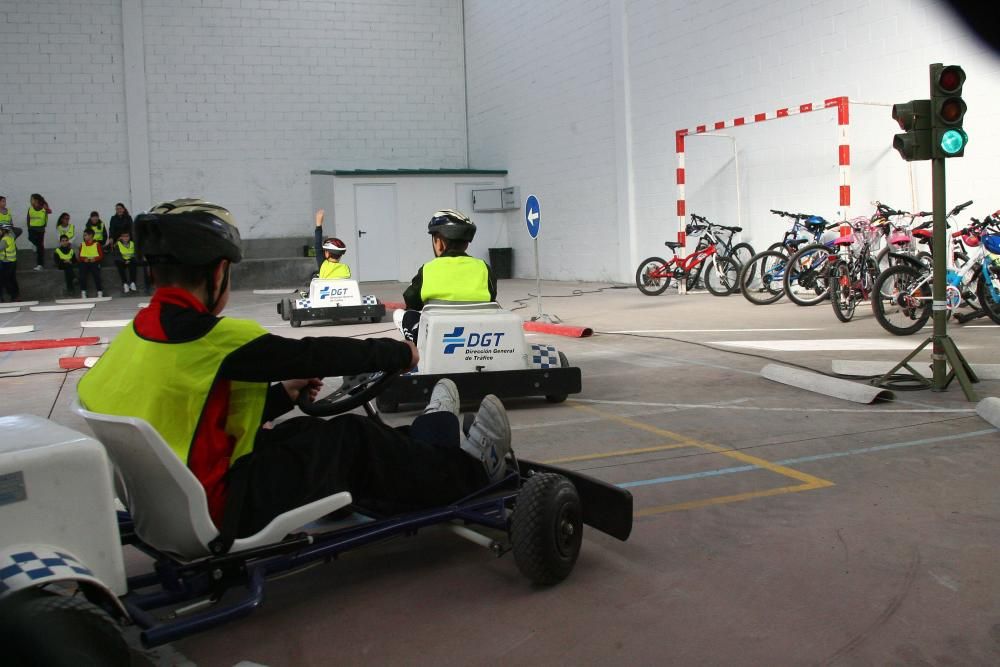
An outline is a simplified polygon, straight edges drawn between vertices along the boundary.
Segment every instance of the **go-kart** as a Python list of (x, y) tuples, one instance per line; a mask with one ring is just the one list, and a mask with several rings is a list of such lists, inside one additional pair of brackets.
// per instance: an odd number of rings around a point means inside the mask
[[(33, 664), (56, 664), (63, 651), (92, 657), (95, 665), (127, 664), (128, 652), (119, 633), (120, 624), (136, 624), (145, 647), (160, 645), (250, 614), (262, 602), (266, 580), (394, 535), (408, 535), (438, 524), (500, 556), (512, 552), (519, 570), (535, 584), (555, 584), (569, 575), (578, 557), (583, 523), (624, 541), (632, 528), (632, 497), (627, 491), (578, 473), (509, 456), (505, 478), (447, 506), (415, 511), (362, 507), (345, 491), (281, 514), (257, 534), (226, 543), (210, 519), (203, 487), (152, 427), (144, 420), (93, 413), (77, 403), (73, 409), (87, 420), (98, 440), (36, 416), (0, 417), (5, 437), (0, 447), (0, 639), (4, 639), (4, 656), (19, 665), (18, 650)], [(318, 416), (334, 415), (363, 405), (372, 418), (379, 419), (370, 401), (395, 379), (393, 374), (380, 373), (346, 379), (339, 389), (314, 403), (299, 402), (305, 412)], [(129, 544), (154, 560), (152, 572), (126, 576), (121, 546)], [(350, 516), (331, 524), (330, 513)], [(116, 494), (126, 509), (116, 512)]]
[(439, 379), (446, 377), (454, 381), (463, 400), (478, 401), (488, 394), (494, 394), (502, 398), (541, 396), (554, 403), (565, 401), (568, 395), (581, 392), (581, 370), (570, 365), (566, 355), (551, 345), (538, 343), (528, 344), (525, 339), (522, 319), (493, 302), (462, 304), (426, 304), (421, 312), (418, 334), (419, 369), (398, 377), (377, 397), (376, 404), (382, 412), (395, 412), (404, 404), (425, 405), (429, 400), (431, 391)]
[(286, 297), (277, 304), (277, 313), (293, 327), (299, 327), (304, 322), (327, 321), (337, 322), (362, 320), (376, 323), (381, 321), (385, 314), (385, 306), (373, 295), (361, 295), (357, 281), (346, 279), (325, 279), (313, 278), (308, 289), (298, 292), (298, 298)]

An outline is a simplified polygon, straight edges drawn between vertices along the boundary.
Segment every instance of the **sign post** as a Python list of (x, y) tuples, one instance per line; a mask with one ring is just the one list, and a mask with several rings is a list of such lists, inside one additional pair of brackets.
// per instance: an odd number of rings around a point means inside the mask
[(525, 202), (525, 220), (528, 233), (534, 242), (534, 259), (536, 278), (536, 290), (537, 314), (531, 318), (531, 321), (537, 321), (542, 320), (552, 322), (554, 318), (542, 312), (538, 244), (538, 236), (540, 229), (541, 218), (540, 213), (540, 205), (538, 199), (535, 195), (531, 194), (527, 198)]

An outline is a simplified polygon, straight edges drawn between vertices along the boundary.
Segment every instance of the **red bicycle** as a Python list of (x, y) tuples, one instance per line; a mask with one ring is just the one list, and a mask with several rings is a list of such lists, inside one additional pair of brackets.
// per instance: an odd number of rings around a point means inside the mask
[(704, 264), (704, 282), (709, 292), (716, 296), (728, 296), (737, 290), (740, 265), (729, 257), (718, 254), (717, 249), (718, 240), (713, 229), (714, 225), (709, 224), (703, 225), (687, 224), (686, 233), (691, 236), (704, 234), (694, 252), (685, 257), (677, 257), (677, 249), (684, 245), (674, 241), (667, 241), (664, 245), (671, 250), (673, 256), (669, 261), (658, 257), (650, 257), (641, 262), (636, 273), (636, 285), (642, 293), (651, 296), (662, 294), (669, 286), (672, 279), (681, 281), (694, 274)]

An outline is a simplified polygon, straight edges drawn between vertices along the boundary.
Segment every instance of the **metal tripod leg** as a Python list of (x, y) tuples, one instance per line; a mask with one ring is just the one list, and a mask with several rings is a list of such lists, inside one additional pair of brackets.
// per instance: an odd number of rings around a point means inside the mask
[(877, 386), (887, 386), (888, 379), (900, 369), (905, 368), (913, 377), (917, 379), (926, 387), (931, 387), (932, 381), (925, 377), (908, 363), (912, 359), (924, 349), (929, 344), (933, 341), (933, 338), (927, 338), (912, 352), (900, 362), (893, 367), (874, 383)]

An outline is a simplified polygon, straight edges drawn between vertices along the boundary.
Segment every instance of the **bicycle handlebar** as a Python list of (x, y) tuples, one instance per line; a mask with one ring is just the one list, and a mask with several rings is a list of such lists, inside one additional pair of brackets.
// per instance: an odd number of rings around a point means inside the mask
[(963, 210), (972, 204), (974, 200), (970, 200), (954, 207), (947, 215), (947, 217), (951, 217), (956, 215)]

